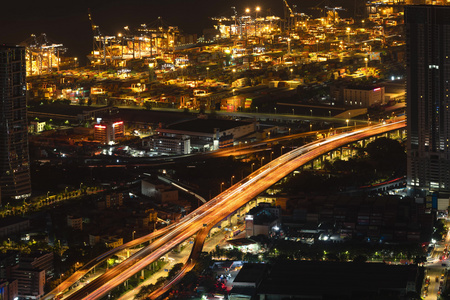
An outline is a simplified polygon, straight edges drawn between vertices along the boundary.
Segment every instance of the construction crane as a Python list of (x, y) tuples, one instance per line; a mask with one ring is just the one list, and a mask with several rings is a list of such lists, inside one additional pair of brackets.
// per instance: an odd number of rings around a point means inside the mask
[(333, 13), (333, 24), (337, 23), (336, 22), (336, 10), (341, 11), (345, 11), (347, 10), (341, 7), (333, 7), (325, 6), (325, 9), (329, 10), (327, 11), (332, 11)]

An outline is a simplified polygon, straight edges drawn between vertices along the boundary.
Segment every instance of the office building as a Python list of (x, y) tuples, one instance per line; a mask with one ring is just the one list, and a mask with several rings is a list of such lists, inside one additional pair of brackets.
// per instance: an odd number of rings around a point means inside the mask
[(405, 22), (407, 51), (407, 118), (408, 140), (408, 170), (407, 174), (408, 186), (412, 191), (426, 191), (444, 193), (450, 192), (450, 152), (449, 148), (450, 130), (449, 94), (450, 78), (450, 7), (444, 6), (418, 5), (405, 7)]
[(102, 144), (106, 144), (111, 145), (116, 143), (119, 139), (124, 137), (124, 121), (102, 121), (101, 123), (94, 126), (94, 139), (102, 143)]
[(26, 77), (25, 48), (21, 47), (0, 45), (0, 112), (1, 116), (0, 121), (0, 179), (1, 199), (6, 200), (12, 198), (19, 199), (31, 196), (28, 142), (27, 114), (26, 101)]

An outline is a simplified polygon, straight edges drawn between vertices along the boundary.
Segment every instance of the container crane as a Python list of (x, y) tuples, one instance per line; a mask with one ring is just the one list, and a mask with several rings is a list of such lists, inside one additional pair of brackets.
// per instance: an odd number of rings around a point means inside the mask
[(290, 34), (290, 32), (293, 26), (294, 20), (295, 15), (293, 11), (289, 5), (286, 0), (283, 0), (284, 6), (284, 21), (285, 27), (284, 29), (288, 31), (288, 34)]
[[(230, 8), (233, 10), (234, 15), (232, 17), (234, 18), (235, 24), (235, 28), (237, 28), (237, 22), (239, 22), (239, 35), (242, 35), (242, 23), (239, 17), (238, 18), (238, 14), (236, 8), (236, 7), (235, 8), (234, 6)], [(231, 34), (231, 29), (230, 31), (230, 36)]]
[(332, 11), (333, 13), (333, 24), (337, 23), (336, 22), (336, 10), (341, 11), (345, 11), (347, 10), (341, 7), (333, 7), (325, 6), (325, 9), (329, 10), (327, 11)]
[(48, 39), (45, 33), (43, 33), (38, 37), (32, 33), (30, 38), (20, 43), (20, 45), (25, 46), (26, 50), (26, 63), (27, 75), (38, 75), (46, 73), (50, 73), (55, 66), (59, 72), (59, 67), (60, 61), (59, 56), (60, 52), (64, 52), (68, 49), (64, 48), (62, 44), (58, 44), (53, 42)]
[(99, 62), (102, 64), (107, 65), (107, 49), (106, 44), (111, 40), (116, 38), (113, 36), (104, 36), (100, 31), (99, 26), (94, 23), (90, 9), (88, 9), (88, 17), (91, 23), (91, 25), (93, 33), (93, 52), (92, 54), (93, 62), (95, 62), (95, 57), (98, 56), (102, 57), (102, 61)]

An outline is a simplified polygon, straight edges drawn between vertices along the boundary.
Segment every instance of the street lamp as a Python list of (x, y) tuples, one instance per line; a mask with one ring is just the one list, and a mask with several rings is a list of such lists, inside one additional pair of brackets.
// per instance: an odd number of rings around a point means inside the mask
[(310, 131), (312, 131), (312, 123), (310, 123), (309, 127), (310, 125)]
[(311, 108), (310, 113), (312, 118), (312, 112), (313, 112)]
[(288, 53), (289, 55), (291, 51), (290, 47), (290, 43), (291, 39), (289, 38), (287, 39), (288, 45)]
[(251, 168), (251, 172), (255, 171), (254, 170), (254, 167), (255, 163), (252, 163)]
[(133, 231), (132, 234), (132, 240), (134, 240), (135, 239), (135, 235), (136, 231)]
[(292, 114), (294, 115), (295, 114), (294, 107), (292, 110)]
[(207, 73), (207, 78), (209, 78), (209, 67), (206, 67)]
[(346, 119), (347, 126), (348, 128), (349, 119)]
[[(365, 67), (367, 70), (368, 66), (368, 58), (366, 57), (364, 59), (365, 63)], [(367, 71), (366, 69), (366, 73), (367, 75)]]
[(349, 27), (347, 27), (346, 30), (348, 37), (348, 45), (350, 42), (350, 34), (351, 28)]
[(256, 11), (255, 14), (255, 38), (257, 35), (257, 20), (258, 12), (260, 11), (260, 7), (258, 5), (255, 10)]
[[(246, 40), (246, 44), (248, 41), (248, 33), (247, 22), (246, 20), (244, 24), (245, 26), (245, 30)], [(248, 8), (246, 8), (245, 11), (248, 16), (250, 12), (250, 9)]]
[(283, 150), (285, 147), (286, 146), (282, 146), (281, 149), (281, 155), (283, 155)]
[(274, 107), (275, 115), (277, 113), (277, 109), (278, 108)]
[(233, 177), (232, 175), (230, 180), (231, 182), (231, 187), (233, 184), (233, 179), (235, 178), (234, 174)]
[(291, 67), (290, 72), (291, 78), (292, 80), (293, 69)]
[(331, 111), (329, 111), (329, 117), (331, 117)]
[(272, 161), (272, 155), (274, 154), (273, 150), (270, 154), (270, 161)]
[(265, 157), (262, 157), (261, 160), (261, 168), (263, 165), (263, 161)]
[(256, 113), (258, 113), (258, 107), (256, 107)]
[(221, 193), (223, 190), (224, 181), (223, 183), (222, 181), (220, 188)]

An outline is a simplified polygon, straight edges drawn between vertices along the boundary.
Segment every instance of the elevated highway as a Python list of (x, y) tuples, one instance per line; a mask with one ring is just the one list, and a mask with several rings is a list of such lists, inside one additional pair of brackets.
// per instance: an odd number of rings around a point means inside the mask
[[(405, 120), (391, 123), (375, 125), (336, 135), (316, 141), (293, 150), (273, 160), (200, 207), (185, 217), (180, 222), (170, 226), (152, 243), (133, 255), (122, 263), (111, 269), (87, 285), (65, 298), (66, 299), (81, 299), (92, 300), (100, 298), (138, 272), (164, 255), (179, 244), (206, 227), (212, 227), (232, 212), (236, 210), (280, 180), (308, 162), (322, 155), (335, 149), (372, 136), (383, 134), (390, 131), (404, 129), (406, 125)], [(143, 243), (145, 239), (141, 239), (138, 243)]]

